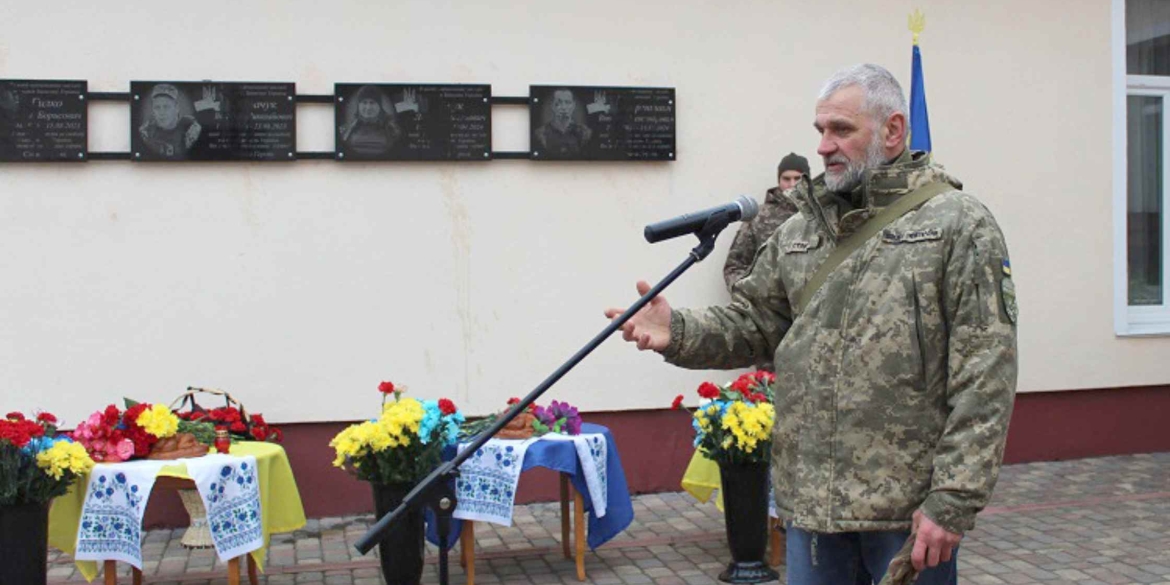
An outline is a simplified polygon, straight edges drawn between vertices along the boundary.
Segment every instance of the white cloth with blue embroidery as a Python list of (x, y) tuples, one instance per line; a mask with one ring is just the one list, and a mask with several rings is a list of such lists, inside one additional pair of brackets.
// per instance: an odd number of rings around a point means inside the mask
[(219, 557), (223, 561), (263, 547), (260, 497), (255, 458), (215, 454), (197, 458), (168, 461), (144, 460), (113, 464), (97, 464), (90, 473), (86, 497), (79, 525), (75, 559), (90, 561), (118, 560), (142, 569), (141, 539), (143, 514), (159, 471), (164, 467), (184, 463), (205, 504), (212, 539)]
[(607, 443), (603, 434), (595, 433), (572, 435), (567, 435), (556, 433), (548, 433), (541, 438), (548, 440), (569, 440), (573, 441), (582, 469), (585, 481), (590, 493), (594, 517), (605, 517), (607, 502)]
[[(456, 508), (452, 516), (462, 520), (483, 521), (511, 527), (515, 495), (526, 450), (539, 439), (507, 440), (493, 438), (459, 466), (459, 475), (456, 481)], [(460, 444), (457, 451), (462, 452), (468, 445)]]
[[(452, 516), (463, 520), (484, 521), (511, 527), (514, 500), (526, 452), (531, 445), (540, 440), (573, 441), (590, 495), (594, 515), (599, 518), (605, 515), (607, 503), (607, 444), (603, 434), (593, 433), (570, 436), (557, 433), (550, 433), (537, 438), (518, 440), (490, 439), (479, 451), (460, 466), (460, 474), (456, 482), (457, 507)], [(461, 453), (467, 445), (461, 444), (458, 449)]]
[(186, 461), (188, 475), (193, 479), (207, 511), (207, 522), (217, 555), (224, 562), (263, 547), (262, 513), (256, 460), (254, 456), (233, 456), (221, 454), (214, 454)]
[(95, 561), (113, 560), (127, 563), (142, 569), (141, 543), (143, 514), (159, 470), (172, 461), (141, 460), (114, 464), (98, 463), (91, 471), (79, 526), (74, 558), (78, 560)]

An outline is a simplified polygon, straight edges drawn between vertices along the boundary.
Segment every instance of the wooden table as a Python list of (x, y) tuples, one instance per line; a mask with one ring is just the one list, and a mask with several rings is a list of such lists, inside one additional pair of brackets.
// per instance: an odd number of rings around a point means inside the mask
[[(586, 531), (583, 496), (572, 487), (568, 474), (560, 473), (560, 493), (562, 548), (565, 559), (575, 559), (578, 581), (585, 581), (586, 577), (584, 562)], [(474, 585), (475, 573), (475, 550), (474, 521), (464, 520), (460, 536), (461, 554), (461, 565), (465, 568), (467, 585)], [(570, 522), (569, 506), (570, 497), (572, 501), (572, 522)], [(574, 533), (570, 540), (570, 532)]]
[[(228, 560), (228, 585), (241, 585), (241, 558), (246, 557), (248, 581), (252, 585), (258, 585), (258, 572), (256, 564), (250, 552)], [(193, 480), (160, 475), (155, 482), (152, 495), (161, 489), (168, 490), (197, 489)], [(104, 581), (105, 585), (117, 585), (116, 560), (105, 560), (103, 564)], [(132, 585), (143, 585), (142, 574), (140, 569), (132, 566)]]

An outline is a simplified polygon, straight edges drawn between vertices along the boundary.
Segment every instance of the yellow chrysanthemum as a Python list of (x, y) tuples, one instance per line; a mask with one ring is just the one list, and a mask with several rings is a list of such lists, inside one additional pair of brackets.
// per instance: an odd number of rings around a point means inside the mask
[(146, 432), (158, 438), (165, 438), (175, 435), (178, 429), (179, 419), (165, 405), (159, 404), (155, 404), (143, 411), (137, 419), (137, 424), (143, 428)]
[[(721, 422), (721, 428), (730, 431), (735, 440), (735, 446), (747, 453), (752, 453), (761, 442), (766, 442), (770, 436), (774, 422), (774, 407), (767, 403), (750, 404), (736, 401), (730, 405)], [(725, 442), (725, 446), (729, 445), (730, 437)]]
[(336, 457), (332, 464), (337, 467), (343, 467), (347, 458), (357, 458), (368, 453), (368, 442), (367, 437), (371, 435), (369, 428), (374, 424), (366, 422), (357, 425), (353, 425), (344, 429), (329, 443), (335, 449)]
[(48, 449), (38, 453), (36, 458), (38, 467), (57, 480), (61, 479), (66, 471), (71, 472), (76, 475), (89, 472), (94, 467), (94, 462), (81, 444), (67, 441), (59, 441)]
[(333, 465), (337, 467), (343, 467), (348, 463), (355, 467), (359, 467), (358, 459), (373, 453), (379, 453), (389, 449), (411, 445), (418, 432), (425, 410), (421, 402), (412, 398), (402, 398), (384, 405), (382, 414), (377, 420), (364, 422), (348, 427), (340, 432), (330, 443), (336, 454)]

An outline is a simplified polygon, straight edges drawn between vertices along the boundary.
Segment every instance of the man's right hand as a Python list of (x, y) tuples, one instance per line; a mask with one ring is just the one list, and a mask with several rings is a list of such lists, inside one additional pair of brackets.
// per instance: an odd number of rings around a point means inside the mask
[[(672, 309), (666, 299), (660, 295), (656, 297), (622, 326), (623, 340), (636, 343), (639, 350), (652, 350), (660, 352), (668, 347), (671, 337), (670, 326)], [(605, 311), (605, 316), (612, 320), (624, 313), (625, 309), (619, 308), (610, 308)], [(640, 281), (635, 285), (639, 295), (645, 295), (651, 287), (646, 281)]]

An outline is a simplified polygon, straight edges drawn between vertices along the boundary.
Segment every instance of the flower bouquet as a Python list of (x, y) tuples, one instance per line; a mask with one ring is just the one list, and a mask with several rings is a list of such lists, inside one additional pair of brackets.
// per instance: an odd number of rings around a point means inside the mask
[[(582, 420), (577, 409), (568, 403), (553, 400), (548, 407), (542, 407), (534, 403), (529, 405), (528, 409), (511, 420), (506, 426), (496, 433), (495, 437), (502, 439), (525, 439), (550, 433), (561, 433), (569, 435), (580, 435)], [(466, 439), (471, 438), (490, 427), (506, 410), (477, 419), (466, 424), (461, 428), (460, 437)], [(520, 398), (511, 398), (507, 403), (509, 407), (519, 403)]]
[(95, 464), (84, 447), (65, 436), (57, 436), (57, 418), (49, 413), (40, 413), (33, 419), (28, 419), (20, 412), (10, 412), (0, 422), (0, 507), (20, 505), (30, 503), (44, 503), (65, 493), (70, 485), (78, 476), (89, 472)]
[(111, 463), (143, 458), (168, 459), (206, 455), (213, 438), (213, 430), (209, 425), (183, 421), (163, 404), (139, 403), (126, 398), (127, 408), (124, 412), (112, 404), (92, 414), (73, 431), (72, 438), (83, 446), (94, 461)]
[[(725, 522), (732, 562), (718, 577), (722, 581), (733, 583), (760, 583), (777, 579), (778, 575), (763, 560), (767, 539), (769, 474), (771, 435), (775, 417), (773, 387), (775, 375), (764, 370), (742, 375), (730, 383), (720, 386), (705, 381), (697, 390), (701, 400), (692, 415), (692, 424), (696, 434), (694, 442), (696, 448), (718, 464), (724, 501)], [(680, 395), (675, 398), (672, 407), (681, 410), (684, 397)]]
[[(422, 401), (403, 396), (405, 388), (389, 382), (381, 382), (379, 389), (383, 396), (382, 413), (378, 418), (352, 425), (343, 430), (330, 441), (336, 453), (335, 466), (348, 470), (358, 478), (371, 483), (376, 513), (380, 518), (396, 509), (414, 485), (440, 465), (443, 447), (454, 445), (464, 418), (450, 399)], [(412, 507), (387, 531), (379, 543), (379, 559), (385, 583), (417, 585), (421, 579), (424, 555), (424, 515), (421, 507)]]
[[(765, 371), (757, 371), (742, 375), (730, 383), (720, 386), (707, 382), (702, 383), (696, 390), (700, 397), (699, 407), (692, 411), (692, 425), (696, 433), (693, 445), (716, 463), (730, 463), (735, 464), (768, 462), (770, 457), (771, 436), (775, 413), (772, 402), (775, 375)], [(690, 410), (683, 406), (684, 396), (679, 394), (674, 400), (672, 408)]]
[(582, 420), (577, 409), (566, 402), (560, 402), (553, 400), (548, 407), (534, 406), (533, 411), (534, 420), (533, 425), (537, 437), (547, 433), (560, 433), (570, 435), (579, 435), (581, 431)]
[(3, 559), (0, 563), (0, 583), (45, 583), (47, 574), (48, 513), (50, 500), (66, 493), (73, 482), (93, 468), (94, 463), (82, 446), (57, 433), (57, 418), (51, 414), (42, 412), (32, 420), (17, 412), (10, 412), (0, 422), (0, 549)]
[[(247, 414), (242, 404), (226, 392), (220, 390), (189, 387), (187, 392), (177, 400), (179, 407), (175, 410), (180, 419), (185, 421), (210, 423), (212, 429), (227, 429), (231, 438), (235, 441), (281, 442), (284, 437), (281, 430), (267, 423), (260, 413)], [(195, 401), (195, 395), (201, 393), (211, 394), (224, 397), (226, 406), (215, 408), (204, 408)]]
[[(421, 401), (403, 396), (406, 388), (384, 381), (379, 388), (383, 395), (382, 413), (378, 418), (349, 426), (334, 437), (330, 444), (336, 452), (334, 466), (349, 470), (362, 480), (385, 484), (418, 482), (440, 464), (442, 447), (455, 444), (463, 417), (450, 399)], [(395, 399), (389, 403), (385, 399), (391, 396)]]

